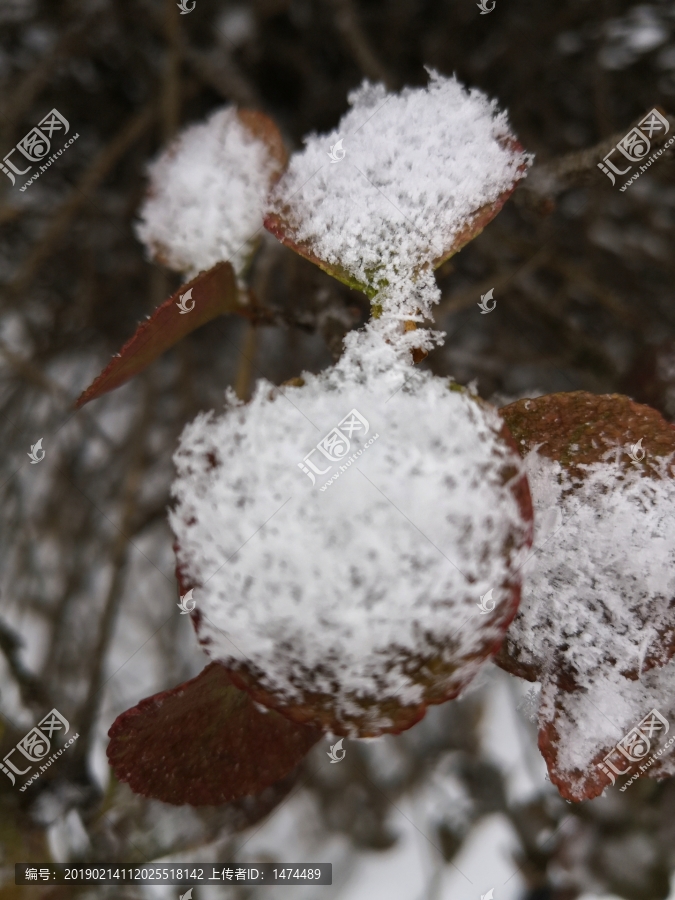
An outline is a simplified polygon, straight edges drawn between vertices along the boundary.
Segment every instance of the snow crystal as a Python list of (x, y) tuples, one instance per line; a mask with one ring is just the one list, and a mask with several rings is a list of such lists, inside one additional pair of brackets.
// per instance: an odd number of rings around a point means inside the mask
[[(615, 460), (580, 467), (585, 477), (574, 482), (558, 462), (539, 454), (534, 449), (524, 458), (535, 511), (535, 551), (524, 567), (524, 588), (520, 608), (507, 636), (510, 654), (527, 666), (535, 666), (543, 683), (539, 724), (554, 720), (558, 735), (558, 767), (568, 772), (586, 769), (599, 749), (614, 744), (655, 706), (668, 710), (672, 705), (675, 664), (647, 671), (652, 665), (665, 666), (667, 660), (661, 646), (675, 629), (675, 482), (670, 472), (671, 459), (654, 457), (651, 462), (661, 477), (645, 477), (640, 467), (624, 468)], [(560, 690), (560, 679), (571, 679), (577, 689), (569, 693)]]
[(235, 108), (227, 107), (212, 114), (207, 121), (187, 128), (149, 168), (150, 182), (149, 196), (141, 210), (141, 221), (137, 226), (137, 235), (153, 255), (171, 268), (185, 273), (190, 278), (222, 261), (229, 260), (240, 275), (254, 248), (254, 239), (262, 230), (262, 213), (272, 176), (278, 166), (264, 142), (254, 137), (241, 122)]
[[(480, 665), (479, 654), (499, 639), (518, 557), (527, 529), (506, 478), (518, 477), (523, 463), (499, 438), (500, 418), (465, 392), (450, 390), (449, 382), (400, 364), (393, 348), (380, 349), (381, 359), (359, 369), (347, 361), (317, 376), (305, 375), (306, 385), (278, 390), (261, 381), (251, 402), (240, 406), (232, 396), (223, 416), (203, 415), (185, 429), (175, 459), (179, 475), (172, 491), (179, 502), (170, 519), (180, 548), (178, 556), (195, 586), (194, 597), (202, 617), (198, 631), (209, 656), (229, 664), (245, 663), (267, 689), (291, 702), (301, 700), (304, 690), (334, 695), (338, 717), (361, 713), (354, 700), (396, 696), (403, 705), (419, 703), (423, 694), (410, 661), (440, 657), (445, 662), (460, 662), (449, 682), (458, 687), (468, 681)], [(352, 444), (336, 464), (316, 449), (307, 462), (307, 455), (354, 410), (362, 417), (341, 428)], [(493, 587), (497, 608), (493, 616), (480, 616), (478, 597)]]
[(431, 70), (428, 88), (409, 88), (396, 95), (387, 93), (383, 86), (366, 83), (349, 95), (351, 108), (331, 134), (308, 136), (304, 151), (293, 156), (289, 168), (272, 193), (271, 211), (285, 220), (295, 241), (308, 244), (319, 259), (344, 269), (360, 283), (376, 287), (384, 316), (421, 321), (440, 296), (429, 265), (445, 256), (459, 234), (471, 223), (480, 207), (493, 202), (513, 186), (532, 157), (515, 149), (505, 113), (476, 88), (468, 91), (453, 78), (446, 78)]

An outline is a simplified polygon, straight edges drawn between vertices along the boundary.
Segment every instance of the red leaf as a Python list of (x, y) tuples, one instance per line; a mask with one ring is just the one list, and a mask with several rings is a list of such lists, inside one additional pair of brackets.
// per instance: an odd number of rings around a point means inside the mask
[(118, 779), (129, 784), (133, 792), (171, 804), (212, 805), (227, 803), (249, 795), (255, 795), (289, 775), (321, 736), (317, 731), (293, 724), (274, 711), (260, 712), (247, 695), (233, 686), (223, 666), (212, 662), (195, 678), (170, 690), (145, 699), (119, 716), (109, 731), (108, 759)]
[[(140, 325), (133, 336), (102, 372), (77, 400), (76, 409), (118, 387), (139, 373), (166, 351), (191, 332), (220, 315), (231, 313), (247, 314), (247, 309), (238, 303), (238, 291), (232, 266), (227, 262), (222, 262), (185, 284), (155, 310), (151, 317)], [(189, 312), (181, 312), (179, 305), (180, 297), (184, 297), (183, 304)]]
[[(557, 620), (556, 603), (538, 598), (536, 607), (522, 606), (495, 660), (505, 671), (528, 680), (541, 682), (547, 712), (539, 718), (539, 747), (547, 763), (551, 783), (556, 783), (562, 796), (575, 801), (597, 797), (610, 782), (597, 766), (612, 749), (613, 743), (595, 750), (581, 767), (565, 768), (559, 763), (563, 739), (576, 747), (583, 735), (583, 717), (579, 715), (579, 703), (592, 703), (591, 686), (624, 679), (627, 689), (650, 670), (659, 671), (675, 654), (675, 599), (652, 592), (646, 604), (634, 599), (637, 586), (629, 582), (616, 598), (631, 616), (640, 621), (639, 633), (651, 635), (651, 641), (640, 662), (625, 658), (617, 650), (616, 641), (606, 636), (608, 622), (616, 620), (615, 629), (626, 627), (615, 606), (613, 616), (604, 610), (601, 589), (592, 583), (599, 609), (589, 611), (589, 622), (598, 621), (602, 627), (594, 638), (593, 647), (600, 653), (599, 660), (583, 670), (579, 662), (583, 655), (570, 656), (578, 640), (582, 647), (585, 635), (564, 634), (564, 645), (536, 654), (545, 644), (531, 638), (531, 629), (551, 632)], [(665, 475), (661, 464), (675, 453), (675, 428), (656, 411), (617, 394), (599, 396), (579, 391), (517, 401), (501, 410), (523, 457), (535, 448), (538, 455), (557, 461), (571, 480), (570, 493), (580, 489), (590, 464), (606, 463), (613, 491), (621, 491), (622, 473), (637, 470), (645, 482), (675, 477), (671, 466)], [(634, 459), (620, 448), (645, 443)], [(649, 526), (649, 495), (645, 493), (644, 530)], [(650, 560), (645, 558), (643, 586), (650, 586), (649, 573)], [(628, 732), (638, 721), (615, 722)], [(619, 451), (611, 464), (606, 462), (608, 451)], [(521, 630), (521, 620), (527, 610), (529, 624)], [(649, 773), (658, 776), (658, 765)], [(549, 553), (544, 544), (539, 552)], [(574, 560), (569, 558), (569, 566), (574, 569)], [(592, 542), (593, 534), (584, 536)]]
[[(265, 218), (264, 225), (279, 241), (349, 287), (363, 292), (371, 299), (378, 293), (379, 287), (372, 283), (362, 284), (343, 267), (318, 258), (307, 241), (296, 240), (289, 222), (274, 212)], [(489, 223), (500, 211), (515, 189), (521, 179), (518, 179), (511, 188), (503, 192), (496, 200), (481, 207), (468, 216), (464, 227), (442, 254), (432, 261), (433, 268), (437, 269), (451, 257), (482, 232)], [(503, 145), (514, 152), (522, 152), (523, 148), (515, 139), (507, 139)], [(527, 168), (525, 164), (518, 169), (524, 175)]]
[[(370, 738), (386, 733), (398, 734), (412, 727), (424, 717), (429, 706), (443, 703), (457, 697), (475, 674), (475, 669), (467, 667), (467, 663), (481, 663), (496, 653), (518, 608), (521, 595), (520, 575), (516, 572), (508, 575), (500, 586), (509, 592), (491, 616), (475, 615), (470, 625), (477, 637), (476, 644), (470, 655), (455, 650), (452, 639), (436, 645), (435, 654), (423, 657), (406, 654), (407, 668), (414, 682), (423, 689), (421, 701), (407, 705), (397, 697), (353, 697), (354, 710), (347, 719), (336, 713), (334, 697), (330, 691), (318, 692), (303, 686), (301, 697), (291, 703), (286, 697), (263, 687), (261, 672), (243, 661), (226, 667), (229, 676), (237, 688), (247, 692), (254, 701), (270, 709), (274, 709), (295, 723), (340, 735)], [(532, 503), (526, 477), (512, 463), (505, 463), (500, 472), (501, 483), (507, 484), (517, 503), (524, 523), (528, 526), (520, 545), (523, 549), (532, 545)], [(201, 645), (207, 646), (212, 638), (202, 636), (203, 613), (197, 607), (190, 615)], [(181, 593), (198, 585), (190, 579), (183, 566), (178, 563), (176, 571)], [(507, 425), (502, 424), (500, 439), (513, 450), (517, 450)], [(477, 396), (473, 401), (490, 411), (494, 408)], [(467, 389), (454, 385), (454, 389), (467, 394)], [(181, 547), (176, 543), (173, 548), (179, 556)], [(210, 466), (220, 465), (208, 456)]]

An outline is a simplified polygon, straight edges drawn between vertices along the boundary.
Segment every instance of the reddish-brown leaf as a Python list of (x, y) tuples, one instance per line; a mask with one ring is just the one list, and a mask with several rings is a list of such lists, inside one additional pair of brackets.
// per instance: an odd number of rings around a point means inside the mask
[[(191, 332), (220, 315), (231, 313), (247, 314), (247, 308), (238, 303), (238, 292), (233, 267), (227, 262), (222, 262), (188, 282), (157, 308), (151, 316), (139, 326), (132, 337), (102, 372), (77, 400), (76, 407), (80, 408), (86, 403), (118, 387), (139, 373), (166, 351)], [(180, 297), (184, 298), (184, 307), (189, 308), (195, 303), (189, 312), (181, 312)]]
[(320, 732), (294, 724), (274, 711), (261, 712), (247, 695), (233, 686), (224, 668), (217, 663), (211, 663), (195, 678), (170, 690), (145, 699), (118, 717), (109, 732), (108, 758), (117, 778), (129, 784), (135, 793), (173, 804), (216, 805), (255, 795), (289, 775), (320, 737)]
[[(583, 482), (586, 465), (605, 461), (609, 450), (621, 470), (638, 469), (645, 480), (664, 478), (660, 462), (675, 453), (675, 428), (655, 410), (617, 394), (600, 396), (578, 391), (518, 401), (500, 410), (523, 457), (534, 448), (540, 455), (558, 461), (576, 486)], [(637, 680), (642, 673), (661, 666), (675, 655), (675, 628), (664, 612), (674, 601), (655, 597), (642, 623), (642, 632), (654, 635), (639, 668), (629, 666), (629, 660), (616, 658), (615, 646), (607, 645), (602, 667), (590, 672), (574, 671), (552, 656), (532, 658), (530, 649), (519, 644), (517, 628), (509, 631), (495, 662), (513, 675), (542, 683), (548, 708), (554, 710), (552, 717), (540, 722), (539, 747), (547, 763), (550, 778), (565, 798), (577, 801), (598, 796), (610, 782), (597, 766), (614, 746), (601, 747), (583, 769), (565, 770), (559, 764), (561, 733), (572, 741), (578, 728), (575, 704), (585, 693), (583, 683), (589, 679), (602, 680), (603, 673), (614, 672), (629, 684)], [(620, 449), (641, 440), (644, 444), (644, 458), (636, 460)], [(645, 583), (648, 583), (649, 560), (645, 559)], [(649, 774), (659, 776), (659, 767), (654, 765)], [(638, 723), (627, 722), (626, 731)], [(541, 615), (552, 615), (554, 611), (549, 610)], [(629, 590), (625, 602), (630, 602)]]
[[(341, 266), (321, 259), (316, 255), (308, 242), (296, 239), (291, 224), (282, 216), (272, 212), (264, 219), (264, 226), (282, 243), (349, 287), (363, 292), (371, 299), (378, 293), (379, 287), (373, 283), (361, 283)], [(452, 242), (441, 255), (432, 261), (433, 268), (437, 269), (445, 262), (480, 234), (489, 223), (500, 211), (515, 189), (521, 179), (517, 180), (511, 188), (501, 194), (498, 199), (477, 209), (472, 215), (468, 216), (463, 229), (454, 238)], [(518, 141), (511, 139), (504, 142), (507, 147), (515, 152), (522, 152), (523, 148)], [(522, 178), (526, 171), (527, 165), (522, 165), (519, 170)]]
[[(334, 696), (330, 691), (318, 692), (304, 687), (300, 698), (292, 702), (264, 686), (263, 673), (244, 662), (226, 669), (236, 687), (247, 692), (254, 701), (275, 710), (295, 723), (340, 735), (370, 738), (386, 733), (398, 734), (412, 727), (424, 717), (430, 705), (440, 704), (457, 697), (467, 685), (475, 670), (466, 667), (469, 662), (479, 664), (497, 653), (506, 632), (518, 608), (521, 595), (520, 573), (512, 572), (499, 587), (508, 590), (507, 596), (490, 616), (475, 615), (471, 623), (458, 626), (472, 628), (477, 637), (476, 644), (470, 655), (448, 652), (453, 640), (437, 644), (437, 654), (424, 657), (410, 655), (406, 656), (407, 668), (414, 682), (422, 688), (422, 699), (418, 702), (408, 705), (396, 696), (365, 697), (353, 695), (354, 710), (347, 721), (336, 713)], [(502, 483), (507, 484), (518, 504), (523, 522), (528, 526), (519, 545), (524, 549), (531, 546), (533, 511), (527, 479), (512, 463), (506, 463), (500, 473)], [(188, 576), (184, 567), (178, 564), (176, 572), (181, 594), (189, 589), (199, 587)], [(212, 638), (201, 636), (202, 612), (197, 607), (190, 615), (200, 643), (206, 647)], [(512, 449), (517, 449), (507, 426), (503, 424), (500, 434), (502, 441)], [(479, 397), (474, 402), (488, 409), (493, 408)], [(454, 385), (455, 389), (468, 394), (467, 389)], [(209, 466), (220, 465), (209, 457)], [(173, 548), (179, 553), (177, 542)]]

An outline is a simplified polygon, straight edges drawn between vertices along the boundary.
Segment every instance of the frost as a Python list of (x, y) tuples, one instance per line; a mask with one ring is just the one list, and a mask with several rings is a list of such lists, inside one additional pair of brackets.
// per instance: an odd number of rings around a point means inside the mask
[[(351, 108), (332, 133), (307, 137), (304, 151), (293, 156), (287, 171), (272, 193), (271, 211), (289, 227), (294, 241), (308, 245), (316, 257), (347, 272), (354, 280), (379, 292), (375, 300), (382, 306), (383, 319), (422, 321), (440, 297), (431, 270), (475, 220), (477, 212), (512, 188), (532, 158), (517, 148), (504, 114), (477, 89), (467, 91), (455, 80), (431, 71), (428, 88), (408, 88), (396, 95), (387, 93), (383, 86), (365, 83), (349, 97)], [(329, 157), (330, 151), (341, 139), (345, 157), (333, 163)], [(415, 341), (413, 331), (407, 341)]]
[(534, 666), (542, 682), (540, 727), (554, 721), (557, 734), (557, 768), (567, 773), (587, 770), (599, 749), (610, 747), (656, 706), (664, 712), (673, 706), (674, 663), (667, 663), (675, 630), (675, 483), (671, 474), (671, 458), (652, 458), (652, 464), (661, 477), (646, 477), (639, 467), (627, 468), (617, 460), (578, 466), (585, 474), (574, 482), (559, 463), (532, 451), (524, 458), (535, 511), (535, 553), (525, 566), (522, 604), (506, 638), (510, 655), (526, 666)]
[[(415, 705), (426, 699), (422, 682), (434, 681), (428, 663), (443, 663), (444, 688), (457, 691), (475, 674), (485, 656), (496, 647), (513, 611), (514, 574), (528, 529), (511, 489), (523, 466), (519, 458), (498, 436), (502, 423), (495, 412), (463, 392), (450, 390), (448, 382), (398, 363), (394, 349), (383, 344), (361, 369), (348, 359), (318, 376), (305, 375), (306, 385), (277, 391), (262, 381), (250, 403), (238, 406), (232, 397), (223, 416), (203, 415), (185, 429), (175, 460), (179, 476), (172, 490), (179, 503), (170, 520), (179, 544), (179, 560), (195, 587), (194, 596), (201, 614), (198, 633), (208, 655), (229, 665), (246, 665), (270, 692), (297, 703), (310, 691), (332, 696), (338, 722), (363, 711), (357, 703), (395, 696), (402, 704)], [(322, 438), (354, 409), (368, 422), (368, 434), (352, 433), (343, 472), (318, 451), (311, 458), (324, 473), (312, 484), (299, 465)], [(493, 587), (496, 612), (481, 617), (477, 599)], [(320, 487), (338, 472), (338, 476), (324, 492)]]
[(149, 168), (150, 184), (149, 196), (141, 210), (136, 234), (153, 255), (171, 268), (185, 273), (190, 278), (222, 261), (230, 261), (240, 276), (252, 252), (255, 237), (262, 229), (262, 212), (273, 175), (278, 168), (278, 163), (265, 142), (255, 137), (242, 122), (235, 108), (229, 107), (214, 112), (206, 122), (188, 127)]

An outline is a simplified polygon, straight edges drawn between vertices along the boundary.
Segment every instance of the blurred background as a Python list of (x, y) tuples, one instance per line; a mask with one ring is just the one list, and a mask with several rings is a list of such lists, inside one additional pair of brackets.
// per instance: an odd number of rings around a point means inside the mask
[[(396, 88), (426, 84), (425, 65), (482, 89), (508, 110), (514, 132), (537, 160), (531, 174), (490, 227), (437, 273), (444, 297), (435, 320), (448, 338), (422, 365), (475, 387), (496, 404), (555, 391), (624, 392), (675, 419), (675, 164), (670, 150), (623, 193), (596, 166), (614, 143), (653, 108), (675, 113), (675, 3), (610, 0), (498, 0), (484, 15), (472, 0), (200, 0), (183, 16), (173, 0), (0, 0), (0, 158), (55, 107), (79, 136), (25, 192), (0, 170), (0, 430), (0, 758), (54, 706), (80, 735), (76, 744), (25, 793), (0, 773), (0, 898), (179, 898), (178, 887), (14, 887), (14, 862), (264, 861), (333, 863), (333, 887), (196, 888), (195, 900), (237, 896), (409, 900), (478, 900), (492, 889), (494, 900), (675, 899), (675, 783), (641, 779), (624, 794), (612, 789), (595, 801), (569, 806), (549, 783), (536, 744), (537, 689), (488, 666), (463, 699), (437, 708), (401, 737), (346, 743), (346, 760), (331, 766), (322, 740), (294, 777), (258, 798), (223, 807), (173, 807), (138, 797), (111, 777), (105, 755), (108, 728), (121, 710), (199, 673), (205, 662), (187, 617), (180, 615), (166, 511), (177, 435), (199, 410), (220, 408), (227, 385), (246, 399), (256, 378), (279, 382), (329, 365), (339, 356), (343, 334), (367, 320), (368, 303), (266, 235), (250, 273), (252, 291), (270, 313), (269, 324), (253, 327), (243, 319), (221, 318), (195, 332), (136, 379), (75, 414), (72, 402), (153, 309), (180, 285), (180, 278), (148, 262), (132, 228), (146, 188), (146, 166), (180, 128), (229, 103), (263, 110), (276, 120), (290, 149), (300, 148), (304, 134), (334, 128), (347, 107), (347, 93), (365, 78)], [(497, 305), (483, 316), (476, 303), (492, 287)], [(27, 454), (40, 439), (45, 458), (33, 465)]]

